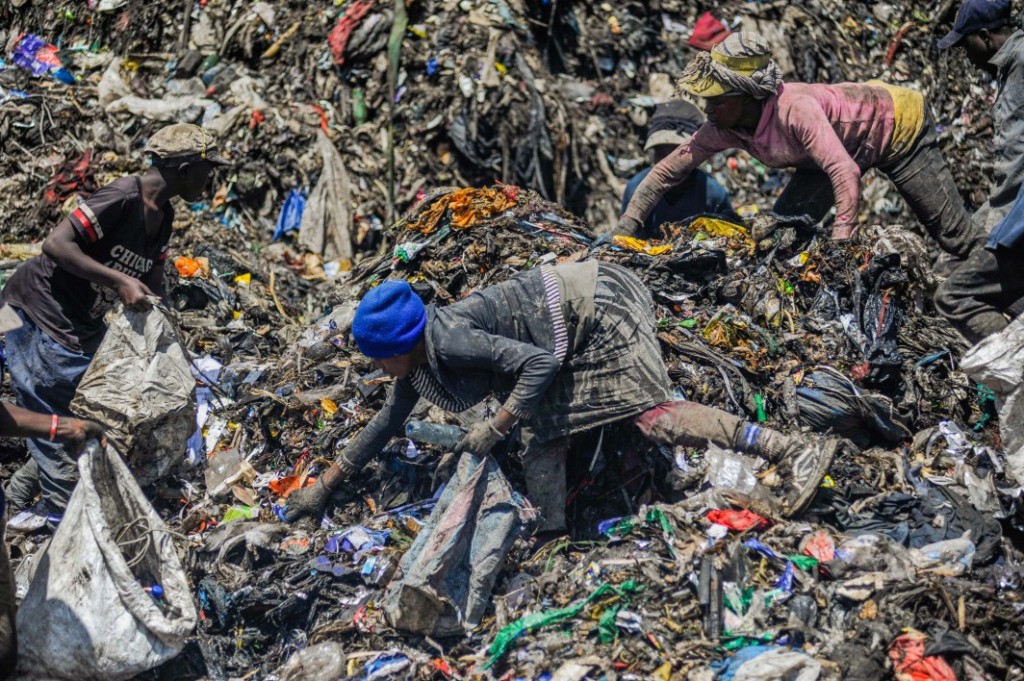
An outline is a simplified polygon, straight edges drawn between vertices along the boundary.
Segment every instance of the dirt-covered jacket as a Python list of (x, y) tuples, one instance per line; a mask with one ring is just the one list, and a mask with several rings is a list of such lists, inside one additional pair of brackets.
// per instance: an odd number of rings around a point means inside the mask
[(341, 457), (347, 467), (360, 468), (381, 451), (391, 437), (398, 435), (420, 396), (447, 411), (462, 412), (493, 394), (502, 400), (504, 408), (520, 419), (530, 419), (556, 376), (571, 346), (577, 342), (576, 331), (580, 325), (570, 309), (562, 305), (566, 268), (586, 268), (596, 276), (596, 262), (555, 267), (543, 266), (520, 274), (508, 281), (474, 293), (463, 300), (445, 307), (428, 306), (424, 333), (428, 362), (408, 377), (397, 381), (380, 412), (351, 442)]

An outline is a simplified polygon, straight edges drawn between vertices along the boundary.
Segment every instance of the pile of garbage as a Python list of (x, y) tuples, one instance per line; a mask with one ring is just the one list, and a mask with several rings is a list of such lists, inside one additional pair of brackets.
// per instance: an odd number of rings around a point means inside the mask
[[(788, 78), (810, 81), (888, 79), (924, 90), (942, 128), (942, 143), (966, 200), (980, 204), (988, 184), (990, 89), (934, 46), (935, 31), (956, 5), (949, 2), (576, 3), (503, 0), (204, 2), (169, 5), (128, 0), (21, 2), (0, 6), (0, 135), (0, 214), (5, 220), (0, 276), (39, 251), (38, 241), (77, 201), (113, 178), (140, 169), (146, 137), (169, 121), (196, 121), (217, 132), (233, 165), (215, 179), (212, 199), (178, 213), (165, 302), (196, 385), (196, 427), (171, 475), (142, 483), (186, 572), (198, 623), (180, 655), (141, 678), (458, 678), (559, 679), (881, 678), (891, 671), (909, 678), (1017, 678), (1024, 669), (1024, 649), (1015, 634), (1021, 606), (1020, 481), (1004, 453), (996, 400), (957, 367), (968, 346), (929, 306), (935, 280), (928, 251), (889, 183), (866, 178), (862, 247), (835, 248), (812, 231), (789, 226), (755, 239), (751, 227), (708, 218), (667, 226), (659, 243), (621, 238), (592, 249), (593, 237), (614, 228), (624, 182), (647, 162), (640, 149), (650, 107), (671, 97), (675, 78), (701, 42), (732, 28), (769, 35)], [(281, 518), (289, 493), (312, 483), (383, 403), (389, 379), (348, 343), (348, 330), (358, 297), (384, 278), (406, 278), (426, 302), (444, 305), (538, 265), (589, 258), (614, 261), (634, 270), (653, 293), (664, 357), (677, 394), (773, 427), (831, 433), (851, 439), (858, 451), (836, 462), (807, 513), (784, 521), (765, 492), (780, 481), (768, 464), (721, 449), (662, 450), (623, 428), (585, 434), (572, 443), (568, 514), (573, 536), (537, 550), (528, 543), (529, 513), (515, 441), (477, 469), (414, 428), (354, 479), (318, 526), (288, 525)], [(464, 554), (435, 565), (434, 619), (420, 600), (426, 538), (480, 470), (502, 500), (486, 526), (504, 559), (493, 566)], [(741, 154), (722, 154), (710, 164), (745, 218), (765, 212), (788, 177)], [(422, 405), (413, 418), (431, 425), (464, 426), (486, 413), (486, 403), (456, 417)], [(13, 558), (26, 566), (42, 553), (42, 534), (12, 537)], [(180, 594), (159, 596), (146, 584), (159, 612), (182, 608)]]
[[(222, 135), (232, 166), (207, 208), (229, 229), (260, 242), (296, 231), (303, 247), (344, 267), (357, 252), (376, 250), (384, 230), (426, 190), (445, 185), (480, 186), (499, 181), (530, 189), (578, 214), (599, 233), (615, 226), (624, 182), (647, 162), (641, 150), (646, 123), (654, 103), (672, 98), (675, 80), (697, 47), (730, 29), (756, 30), (769, 37), (787, 78), (811, 82), (880, 78), (922, 89), (933, 108), (962, 193), (979, 206), (990, 176), (990, 89), (954, 55), (934, 49), (935, 34), (954, 3), (717, 3), (676, 2), (612, 4), (519, 1), (393, 3), (365, 0), (348, 4), (214, 0), (208, 2), (149, 6), (134, 0), (42, 3), (34, 0), (0, 7), (0, 43), (6, 45), (0, 66), (0, 130), (6, 142), (0, 161), (7, 234), (12, 241), (30, 240), (66, 210), (74, 195), (87, 193), (114, 177), (140, 168), (145, 139), (167, 121), (198, 122)], [(747, 214), (766, 208), (786, 177), (741, 154), (715, 159), (715, 174)], [(866, 193), (872, 221), (899, 222), (903, 205), (886, 181)], [(300, 203), (327, 203), (303, 218)], [(334, 144), (334, 153), (317, 141), (321, 132)]]

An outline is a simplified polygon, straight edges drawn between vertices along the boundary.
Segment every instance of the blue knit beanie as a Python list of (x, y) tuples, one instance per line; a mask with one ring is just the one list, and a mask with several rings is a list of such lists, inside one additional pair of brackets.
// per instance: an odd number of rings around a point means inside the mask
[(421, 338), (426, 322), (426, 313), (424, 303), (405, 280), (388, 280), (371, 289), (360, 302), (355, 313), (351, 329), (353, 337), (362, 353), (371, 359), (386, 359), (411, 352)]

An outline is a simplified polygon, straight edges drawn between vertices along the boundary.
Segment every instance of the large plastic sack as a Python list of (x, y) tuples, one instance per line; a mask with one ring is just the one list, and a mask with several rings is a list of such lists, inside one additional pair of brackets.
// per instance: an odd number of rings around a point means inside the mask
[(107, 437), (117, 450), (125, 453), (140, 485), (152, 484), (184, 458), (187, 440), (194, 429), (196, 410), (194, 395), (195, 379), (173, 323), (158, 305), (145, 310), (116, 310), (106, 335), (81, 381), (71, 405), (72, 412), (81, 417), (94, 420), (106, 427)]
[(1000, 333), (988, 337), (970, 349), (961, 360), (960, 367), (970, 378), (984, 385), (996, 393), (1000, 400), (999, 417), (1007, 474), (1018, 486), (1024, 486), (1024, 318), (1019, 317)]
[[(109, 447), (104, 452), (94, 440), (79, 460), (80, 480), (51, 542), (35, 562), (27, 594), (17, 614), (19, 669), (24, 678), (117, 680), (128, 678), (166, 662), (180, 652), (198, 620), (189, 585), (170, 534), (116, 451)], [(163, 595), (156, 599), (145, 587), (162, 586)]]
[(383, 609), (389, 624), (395, 628), (414, 633), (438, 636), (462, 634), (478, 625), (490, 600), (494, 583), (526, 517), (525, 505), (511, 487), (493, 458), (464, 454), (429, 519), (400, 563), (399, 577), (389, 585), (383, 599)]
[(801, 424), (821, 433), (832, 433), (850, 440), (863, 450), (874, 444), (892, 446), (911, 438), (911, 433), (894, 418), (895, 411), (890, 400), (882, 396), (864, 392), (843, 375), (829, 367), (820, 367), (804, 376), (796, 390)]

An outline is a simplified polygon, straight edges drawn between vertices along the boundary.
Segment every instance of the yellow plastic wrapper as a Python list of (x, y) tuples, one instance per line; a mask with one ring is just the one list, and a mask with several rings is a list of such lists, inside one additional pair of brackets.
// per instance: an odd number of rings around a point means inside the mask
[(660, 244), (656, 245), (647, 240), (621, 235), (615, 235), (612, 239), (613, 244), (621, 248), (653, 256), (661, 255), (672, 250), (672, 244)]
[(734, 250), (748, 250), (752, 253), (756, 246), (746, 227), (724, 220), (708, 217), (699, 217), (690, 224), (690, 231), (695, 234), (703, 233), (710, 237), (726, 239), (730, 248)]

